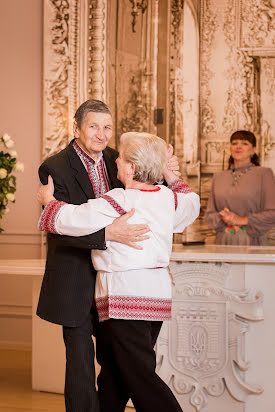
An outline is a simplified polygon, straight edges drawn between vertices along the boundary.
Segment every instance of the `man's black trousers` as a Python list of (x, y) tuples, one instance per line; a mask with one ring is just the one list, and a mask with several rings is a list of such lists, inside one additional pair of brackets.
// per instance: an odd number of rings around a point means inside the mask
[(90, 313), (83, 324), (77, 327), (63, 327), (63, 336), (66, 349), (66, 367), (65, 390), (65, 398), (66, 412), (99, 412), (99, 408), (98, 395), (95, 386), (94, 348), (92, 337), (92, 333), (94, 332), (94, 326), (97, 322), (95, 311), (93, 309)]

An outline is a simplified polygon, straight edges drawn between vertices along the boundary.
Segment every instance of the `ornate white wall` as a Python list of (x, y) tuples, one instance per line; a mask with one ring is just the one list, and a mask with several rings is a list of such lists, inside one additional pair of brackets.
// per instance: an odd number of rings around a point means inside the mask
[[(242, 0), (161, 0), (143, 2), (145, 8), (134, 10), (130, 0), (109, 1), (69, 0), (62, 1), (44, 0), (44, 13), (44, 86), (45, 90), (43, 155), (46, 156), (59, 150), (71, 139), (72, 122), (73, 114), (79, 103), (90, 97), (100, 98), (108, 102), (113, 112), (116, 128), (111, 145), (118, 148), (120, 134), (126, 130), (148, 130), (159, 135), (173, 144), (180, 161), (183, 174), (202, 197), (202, 211), (206, 206), (212, 173), (226, 167), (229, 154), (229, 138), (232, 132), (241, 128), (249, 129), (256, 133), (258, 141), (258, 149), (263, 165), (275, 168), (275, 125), (271, 110), (274, 106), (275, 36), (275, 0)], [(186, 240), (197, 240), (211, 234), (201, 217), (185, 234)], [(156, 119), (156, 108), (162, 109), (162, 121)], [(188, 39), (193, 46), (193, 57), (187, 44)], [(196, 82), (196, 72), (199, 73), (199, 90)], [(192, 27), (192, 36), (185, 36)], [(198, 66), (192, 70), (197, 58)], [(196, 102), (199, 97), (199, 110)]]
[[(240, 129), (252, 130), (257, 135), (258, 145), (257, 149), (261, 159), (261, 164), (270, 167), (275, 171), (275, 131), (273, 110), (275, 94), (275, 1), (256, 0), (252, 2), (248, 0), (203, 0), (201, 4), (200, 75), (200, 144), (202, 203), (203, 211), (206, 206), (211, 180), (207, 174), (226, 168), (229, 155), (229, 138), (233, 131)], [(210, 234), (202, 220), (201, 225), (202, 232)]]

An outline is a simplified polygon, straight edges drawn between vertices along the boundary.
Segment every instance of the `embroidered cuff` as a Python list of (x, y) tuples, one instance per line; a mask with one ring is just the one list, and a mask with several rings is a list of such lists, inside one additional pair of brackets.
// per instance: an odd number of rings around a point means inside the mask
[(189, 186), (188, 184), (183, 181), (179, 179), (178, 179), (176, 180), (175, 180), (168, 185), (168, 189), (169, 188), (174, 192), (181, 193), (185, 193), (185, 194), (193, 192), (193, 191)]
[(57, 215), (64, 204), (66, 204), (65, 202), (56, 200), (53, 200), (47, 204), (42, 213), (38, 223), (38, 229), (41, 231), (45, 231), (49, 233), (59, 234), (56, 230), (55, 223)]

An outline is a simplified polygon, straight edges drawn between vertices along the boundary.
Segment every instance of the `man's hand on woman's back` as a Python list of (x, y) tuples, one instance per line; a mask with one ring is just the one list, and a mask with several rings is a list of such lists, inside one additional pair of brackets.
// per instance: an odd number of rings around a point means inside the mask
[(106, 227), (105, 232), (105, 239), (111, 241), (115, 241), (129, 246), (136, 249), (142, 250), (143, 248), (135, 242), (139, 242), (147, 239), (151, 236), (145, 234), (151, 230), (146, 224), (128, 224), (127, 222), (130, 217), (135, 213), (135, 209), (130, 209), (132, 210), (114, 220), (112, 224)]

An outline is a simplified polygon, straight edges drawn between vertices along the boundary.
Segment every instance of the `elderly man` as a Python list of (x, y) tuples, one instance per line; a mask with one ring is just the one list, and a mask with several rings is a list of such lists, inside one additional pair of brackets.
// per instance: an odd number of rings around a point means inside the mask
[[(141, 248), (136, 242), (146, 239), (149, 228), (145, 225), (127, 225), (128, 218), (135, 212), (131, 211), (119, 218), (106, 228), (88, 236), (72, 237), (48, 233), (48, 249), (46, 267), (37, 310), (38, 316), (50, 322), (63, 325), (63, 335), (66, 351), (65, 403), (67, 412), (99, 412), (98, 398), (95, 387), (94, 348), (91, 336), (95, 331), (97, 323), (97, 315), (94, 303), (94, 293), (96, 274), (91, 261), (91, 249), (106, 249), (106, 240), (111, 240), (125, 244), (135, 248)], [(100, 197), (113, 188), (122, 187), (122, 183), (117, 178), (117, 168), (115, 163), (118, 153), (107, 146), (112, 134), (112, 118), (110, 110), (106, 104), (97, 100), (89, 100), (80, 105), (75, 114), (74, 131), (74, 138), (66, 148), (59, 153), (49, 158), (40, 166), (39, 173), (41, 183), (47, 184), (49, 174), (53, 177), (55, 188), (54, 198), (65, 202), (77, 204), (85, 203), (90, 199)], [(178, 169), (177, 161), (171, 166)]]
[[(106, 228), (92, 235), (77, 238), (48, 234), (48, 250), (46, 267), (38, 305), (37, 314), (47, 321), (63, 325), (63, 336), (66, 349), (66, 366), (65, 399), (67, 412), (99, 412), (98, 400), (95, 388), (94, 353), (93, 342), (91, 336), (95, 330), (97, 318), (93, 300), (96, 273), (91, 262), (91, 249), (106, 249), (105, 240), (113, 240), (135, 247), (134, 241), (144, 240), (143, 234), (149, 230), (145, 225), (134, 226), (126, 224), (131, 213)], [(99, 100), (88, 100), (79, 107), (75, 114), (74, 133), (75, 139), (61, 152), (49, 158), (40, 166), (39, 173), (40, 179), (43, 184), (47, 183), (49, 174), (53, 177), (55, 184), (55, 195), (57, 199), (78, 204), (86, 203), (88, 199), (99, 197), (112, 188), (123, 186), (117, 178), (117, 168), (115, 162), (118, 155), (116, 151), (106, 146), (112, 135), (112, 117), (108, 106)]]

